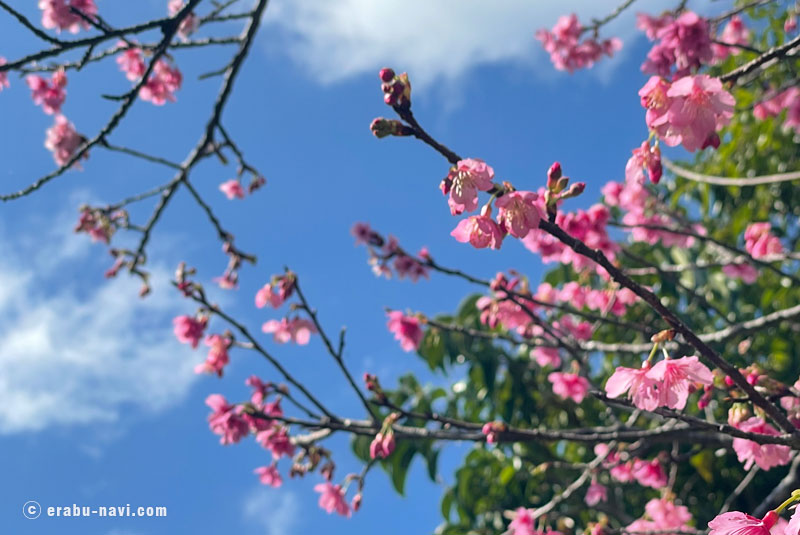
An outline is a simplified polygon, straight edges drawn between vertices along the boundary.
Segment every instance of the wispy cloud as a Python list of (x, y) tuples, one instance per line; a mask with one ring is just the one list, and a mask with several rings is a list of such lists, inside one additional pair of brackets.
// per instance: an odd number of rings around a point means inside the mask
[(277, 490), (272, 488), (258, 487), (251, 492), (245, 499), (243, 503), (243, 513), (246, 520), (260, 529), (266, 535), (293, 535), (297, 526), (297, 521), (299, 510), (299, 504), (296, 495), (291, 491), (283, 489)]
[(98, 248), (90, 249), (78, 242), (87, 238), (62, 232), (54, 233), (42, 228), (35, 249), (0, 233), (0, 247), (4, 251), (0, 263), (0, 400), (0, 433), (36, 431), (51, 427), (116, 421), (123, 410), (159, 411), (175, 404), (185, 397), (195, 376), (192, 372), (193, 363), (198, 357), (176, 343), (171, 331), (171, 318), (179, 313), (181, 304), (169, 290), (167, 269), (154, 269), (154, 282), (161, 290), (145, 300), (137, 297), (139, 282), (126, 276), (106, 282), (100, 268), (88, 275), (95, 284), (86, 284), (86, 276), (71, 280), (65, 273), (78, 271), (98, 255)]
[[(527, 0), (500, 0), (489, 2), (482, 0), (277, 0), (270, 5), (266, 20), (275, 27), (283, 29), (286, 39), (269, 41), (285, 51), (321, 83), (333, 82), (389, 65), (412, 72), (414, 83), (425, 86), (440, 81), (447, 83), (458, 80), (475, 67), (491, 63), (506, 62), (540, 66), (550, 62), (533, 36), (536, 29), (552, 26), (559, 15), (577, 12), (583, 22), (607, 14), (619, 4), (620, 0), (567, 0), (560, 2), (546, 2)], [(605, 29), (626, 39), (634, 35), (633, 10), (629, 10)], [(659, 0), (647, 4), (647, 10), (657, 10), (664, 2)]]

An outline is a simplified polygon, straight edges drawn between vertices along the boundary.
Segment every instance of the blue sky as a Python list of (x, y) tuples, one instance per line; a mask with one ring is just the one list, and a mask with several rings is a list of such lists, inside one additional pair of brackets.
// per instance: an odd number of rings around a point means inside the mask
[[(511, 240), (499, 252), (475, 251), (448, 236), (455, 224), (436, 185), (448, 169), (442, 158), (413, 139), (375, 139), (367, 129), (372, 118), (392, 112), (382, 102), (376, 72), (383, 65), (411, 73), (415, 114), (433, 135), (464, 156), (483, 158), (520, 189), (542, 186), (546, 169), (555, 160), (561, 161), (566, 174), (589, 185), (574, 207), (593, 204), (606, 180), (621, 180), (627, 158), (647, 133), (636, 93), (646, 79), (637, 69), (648, 45), (633, 29), (631, 12), (609, 28), (626, 42), (620, 56), (576, 75), (554, 72), (531, 34), (571, 10), (596, 16), (613, 8), (615, 1), (541, 3), (528, 0), (413, 2), (275, 0), (224, 116), (224, 125), (268, 180), (268, 187), (244, 201), (227, 201), (216, 188), (235, 171), (209, 159), (191, 178), (244, 250), (258, 255), (258, 266), (243, 268), (241, 288), (235, 292), (212, 291), (213, 298), (257, 330), (260, 323), (278, 315), (253, 308), (253, 292), (286, 264), (299, 274), (306, 293), (330, 331), (348, 325), (347, 361), (356, 376), (368, 370), (387, 382), (407, 371), (425, 372), (416, 358), (401, 351), (385, 328), (384, 306), (434, 313), (451, 311), (474, 288), (440, 276), (415, 284), (374, 278), (348, 232), (354, 221), (368, 221), (378, 230), (395, 234), (412, 251), (425, 244), (437, 260), (485, 277), (512, 266), (536, 278), (542, 269), (539, 259)], [(144, 301), (137, 298), (138, 282), (126, 277), (106, 282), (101, 273), (112, 263), (104, 247), (72, 234), (79, 204), (112, 202), (167, 181), (171, 173), (128, 157), (95, 149), (81, 171), (70, 171), (35, 195), (0, 207), (0, 439), (4, 454), (0, 463), (0, 518), (9, 533), (88, 533), (126, 535), (229, 531), (244, 534), (297, 535), (318, 527), (336, 535), (380, 528), (386, 535), (430, 532), (440, 522), (439, 497), (444, 487), (428, 481), (420, 465), (411, 470), (406, 498), (395, 494), (384, 474), (376, 469), (368, 477), (363, 509), (351, 520), (328, 516), (316, 506), (316, 477), (287, 481), (279, 491), (261, 487), (251, 470), (268, 462), (267, 453), (251, 442), (222, 448), (207, 428), (205, 396), (216, 391), (235, 401), (247, 397), (243, 380), (253, 372), (266, 379), (278, 379), (257, 356), (237, 351), (223, 381), (191, 372), (204, 355), (177, 344), (171, 332), (171, 317), (194, 309), (170, 288), (167, 278), (181, 259), (196, 267), (205, 283), (223, 271), (226, 261), (212, 228), (184, 191), (178, 195), (154, 233), (149, 256), (155, 279), (153, 295)], [(233, 49), (181, 51), (175, 55), (186, 81), (176, 103), (159, 108), (139, 101), (111, 141), (180, 161), (199, 138), (220, 80), (195, 81), (197, 75), (224, 65)], [(52, 119), (33, 106), (23, 80), (11, 78), (12, 88), (0, 94), (3, 127), (1, 191), (13, 191), (54, 168), (42, 141)], [(70, 76), (65, 113), (84, 134), (93, 135), (116, 107), (97, 94), (125, 92), (129, 84), (111, 61)], [(364, 415), (355, 399), (317, 339), (305, 348), (276, 346), (265, 337), (267, 347), (339, 412), (356, 418)], [(170, 510), (166, 519), (24, 519), (19, 511), (28, 499), (47, 505), (164, 505)], [(164, 14), (164, 2), (100, 2), (100, 12), (115, 26)], [(0, 54), (13, 59), (39, 45), (5, 16), (0, 16)], [(343, 436), (329, 442), (337, 455), (338, 477), (358, 469)], [(445, 484), (470, 445), (452, 445), (443, 459), (442, 477)], [(148, 201), (131, 210), (134, 221), (143, 221), (153, 208)], [(38, 21), (34, 3), (14, 2)], [(644, 7), (655, 12), (662, 3), (650, 1)], [(216, 29), (238, 34), (237, 24)]]

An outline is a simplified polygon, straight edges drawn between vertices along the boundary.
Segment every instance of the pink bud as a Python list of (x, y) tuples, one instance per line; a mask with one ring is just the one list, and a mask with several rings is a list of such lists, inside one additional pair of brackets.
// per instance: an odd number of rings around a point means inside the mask
[(735, 384), (733, 380), (730, 376), (725, 376), (724, 381), (726, 385), (726, 386), (730, 387), (734, 385)]
[(384, 456), (388, 457), (395, 449), (396, 442), (395, 441), (394, 434), (390, 432), (384, 436), (382, 444)]
[(395, 76), (395, 72), (390, 68), (384, 68), (379, 71), (379, 77), (382, 81), (387, 83), (391, 81)]
[(357, 512), (360, 508), (362, 503), (363, 497), (361, 493), (359, 491), (353, 498), (351, 502), (351, 507), (354, 512)]
[(796, 16), (792, 14), (787, 17), (784, 23), (784, 32), (789, 33), (793, 32), (798, 28)]

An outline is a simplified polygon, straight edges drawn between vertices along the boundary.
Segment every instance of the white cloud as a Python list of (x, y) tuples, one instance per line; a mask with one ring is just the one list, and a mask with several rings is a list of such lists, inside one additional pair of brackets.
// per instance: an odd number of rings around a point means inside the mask
[(298, 500), (294, 493), (283, 489), (277, 490), (273, 488), (257, 487), (245, 499), (243, 503), (243, 514), (248, 521), (262, 529), (265, 535), (292, 535), (296, 526), (298, 515), (300, 511)]
[[(36, 431), (51, 427), (116, 421), (123, 410), (159, 411), (183, 400), (195, 378), (192, 368), (199, 355), (176, 343), (171, 328), (171, 318), (187, 309), (186, 305), (169, 291), (168, 274), (165, 269), (154, 269), (154, 283), (159, 290), (145, 300), (138, 297), (139, 282), (123, 274), (118, 279), (104, 280), (101, 269), (91, 262), (100, 252), (99, 248), (87, 248), (75, 242), (87, 237), (42, 231), (35, 251), (17, 241), (0, 238), (3, 255), (0, 259), (0, 400), (0, 433)], [(86, 276), (72, 280), (71, 270)]]
[[(552, 72), (547, 56), (532, 35), (538, 28), (552, 27), (559, 15), (577, 12), (583, 22), (608, 14), (621, 0), (566, 0), (559, 2), (528, 0), (339, 0), (275, 0), (267, 10), (266, 21), (286, 31), (288, 43), (278, 42), (278, 46), (309, 71), (313, 77), (323, 83), (335, 82), (354, 75), (375, 71), (384, 66), (392, 66), (413, 73), (412, 84), (425, 86), (437, 81), (454, 82), (476, 66), (500, 62), (509, 62), (548, 67), (548, 73)], [(633, 22), (635, 9), (631, 8), (604, 29), (603, 34), (620, 36), (624, 39), (635, 36)], [(666, 2), (652, 0), (646, 7), (648, 11), (656, 10)]]

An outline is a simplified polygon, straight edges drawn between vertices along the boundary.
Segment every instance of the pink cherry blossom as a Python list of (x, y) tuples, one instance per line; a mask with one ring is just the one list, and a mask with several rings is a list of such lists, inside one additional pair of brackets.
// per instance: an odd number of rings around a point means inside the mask
[(96, 15), (98, 10), (93, 0), (39, 0), (38, 6), (42, 11), (42, 24), (46, 29), (67, 30), (72, 33), (77, 33), (81, 27), (88, 29), (91, 27), (89, 23), (77, 14), (73, 12), (70, 8), (78, 9), (84, 14), (92, 18)]
[(661, 464), (658, 459), (647, 461), (639, 459), (634, 459), (632, 471), (633, 476), (640, 485), (656, 489), (660, 489), (667, 485), (668, 480)]
[(709, 535), (770, 535), (770, 530), (776, 523), (778, 516), (774, 511), (770, 511), (761, 520), (750, 515), (736, 511), (724, 513), (716, 517), (707, 524), (710, 529)]
[(590, 385), (587, 379), (579, 375), (571, 373), (555, 372), (551, 372), (548, 376), (548, 380), (551, 382), (554, 393), (563, 399), (571, 399), (576, 403), (580, 403), (586, 395), (589, 389)]
[[(748, 45), (750, 41), (750, 31), (745, 25), (743, 21), (738, 15), (734, 15), (730, 19), (719, 36), (717, 41), (731, 45)], [(742, 50), (736, 46), (726, 46), (721, 44), (713, 43), (712, 46), (715, 61), (722, 61), (730, 55), (738, 55)]]
[(277, 310), (292, 294), (294, 289), (294, 276), (275, 276), (270, 283), (266, 284), (256, 293), (255, 300), (256, 307), (263, 308), (268, 304)]
[(271, 452), (273, 459), (277, 461), (284, 456), (290, 457), (294, 455), (295, 447), (291, 440), (285, 427), (276, 425), (272, 426), (267, 429), (256, 434), (256, 441), (263, 447)]
[(221, 436), (220, 443), (224, 445), (230, 444), (238, 442), (249, 434), (249, 426), (246, 420), (242, 417), (240, 407), (233, 405), (229, 405), (227, 401), (222, 395), (216, 394), (212, 394), (207, 397), (206, 404), (212, 409), (212, 413), (208, 416), (209, 426), (212, 432)]
[(494, 170), (481, 159), (466, 159), (458, 162), (450, 171), (445, 181), (448, 185), (447, 190), (450, 194), (448, 201), (452, 215), (458, 215), (465, 211), (469, 212), (476, 210), (478, 203), (478, 191), (488, 191), (493, 185)]
[[(647, 21), (650, 25), (646, 24), (644, 19), (639, 19), (645, 26), (647, 33), (653, 34), (658, 41), (648, 53), (646, 59), (641, 68), (643, 72), (655, 74), (666, 77), (670, 75), (673, 65), (678, 76), (685, 76), (702, 65), (710, 63), (713, 58), (709, 26), (707, 21), (693, 12), (685, 10), (677, 19), (671, 20), (665, 18)], [(662, 26), (653, 32), (655, 25)]]
[(276, 343), (285, 343), (292, 341), (299, 345), (305, 345), (309, 343), (311, 334), (317, 333), (317, 329), (311, 321), (304, 318), (295, 318), (291, 319), (283, 318), (280, 321), (276, 320), (269, 320), (262, 325), (262, 331), (266, 333), (273, 333), (273, 338)]
[(656, 382), (649, 374), (650, 369), (646, 361), (641, 369), (637, 369), (622, 367), (618, 367), (614, 373), (610, 376), (605, 386), (606, 394), (612, 398), (616, 398), (622, 395), (623, 393), (628, 392), (628, 399), (631, 399), (636, 407), (645, 410), (652, 411), (658, 406), (659, 400), (659, 396), (656, 390)]
[(795, 133), (800, 133), (800, 88), (796, 87), (791, 87), (770, 97), (755, 105), (753, 112), (754, 116), (761, 120), (779, 115), (784, 109), (787, 110), (786, 117), (783, 123), (783, 128), (787, 129), (794, 129)]
[(389, 457), (394, 450), (396, 445), (394, 435), (391, 431), (385, 434), (379, 432), (370, 444), (369, 452), (372, 459), (385, 458)]
[(258, 475), (259, 479), (262, 484), (277, 488), (282, 485), (282, 478), (274, 462), (272, 465), (259, 467), (254, 470), (254, 473)]
[(262, 381), (257, 375), (252, 375), (245, 380), (245, 384), (253, 389), (253, 393), (251, 397), (251, 401), (254, 405), (259, 406), (263, 403), (270, 388), (272, 388), (272, 383)]
[(607, 501), (607, 487), (593, 480), (587, 490), (584, 500), (588, 506), (593, 507), (602, 501), (603, 502)]
[(647, 502), (645, 509), (646, 513), (661, 530), (675, 529), (683, 531), (690, 529), (689, 524), (693, 518), (687, 507), (682, 505), (676, 505), (673, 501), (663, 498), (654, 498)]
[(403, 350), (407, 352), (414, 351), (418, 349), (424, 335), (419, 319), (417, 317), (405, 315), (400, 311), (388, 311), (387, 315), (389, 319), (387, 323), (387, 328), (395, 335), (395, 339), (399, 341)]
[(531, 355), (538, 365), (542, 367), (548, 366), (555, 367), (553, 368), (560, 366), (561, 360), (558, 348), (550, 347), (537, 347), (531, 351)]
[(219, 190), (224, 193), (229, 200), (233, 200), (235, 198), (242, 199), (245, 197), (245, 193), (244, 189), (239, 181), (235, 179), (231, 179), (220, 184)]
[(208, 318), (204, 316), (199, 318), (183, 315), (173, 319), (174, 329), (174, 333), (180, 343), (189, 343), (192, 348), (196, 348), (200, 340), (203, 336), (204, 331), (207, 325)]
[(658, 404), (672, 409), (682, 410), (685, 406), (690, 392), (690, 386), (694, 384), (710, 385), (713, 381), (713, 376), (710, 370), (700, 362), (697, 356), (691, 356), (678, 359), (660, 360), (648, 371), (648, 376), (658, 383)]
[(230, 338), (216, 334), (205, 337), (205, 344), (211, 348), (205, 361), (195, 367), (195, 373), (200, 374), (202, 373), (215, 374), (222, 378), (224, 367), (228, 364), (230, 360), (228, 352), (232, 342)]
[(581, 37), (584, 31), (575, 14), (560, 17), (550, 32), (543, 29), (536, 32), (535, 37), (542, 42), (543, 47), (550, 55), (551, 61), (557, 70), (566, 70), (571, 73), (580, 68), (590, 67), (604, 55), (611, 56), (622, 48), (622, 42), (617, 38), (613, 38), (599, 41), (592, 37), (588, 37), (581, 41)]
[[(686, 76), (672, 83), (666, 95), (671, 99), (668, 112), (654, 123), (658, 126), (661, 121), (668, 122), (675, 135), (680, 137), (680, 143), (690, 152), (707, 147), (710, 139), (716, 134), (716, 130), (727, 124), (732, 116), (735, 100), (731, 94), (724, 89), (721, 80), (704, 75)], [(668, 136), (663, 139), (668, 145), (673, 146), (677, 144), (672, 136)]]
[(652, 41), (656, 39), (659, 31), (664, 28), (670, 25), (675, 21), (672, 15), (668, 13), (658, 17), (653, 17), (647, 14), (641, 13), (637, 13), (636, 18), (636, 28), (644, 31), (648, 39)]
[(640, 146), (632, 151), (633, 155), (627, 162), (625, 171), (627, 183), (638, 183), (640, 184), (644, 182), (644, 172), (646, 169), (652, 183), (657, 184), (663, 174), (660, 149), (656, 146), (652, 147), (650, 145), (649, 140), (645, 140)]
[(484, 248), (489, 247), (493, 249), (500, 249), (504, 235), (499, 225), (489, 217), (485, 215), (478, 216), (471, 216), (461, 220), (451, 234), (457, 241), (464, 243), (469, 243), (476, 248)]
[(787, 34), (792, 33), (798, 28), (797, 18), (795, 13), (790, 13), (787, 17), (784, 22), (784, 30)]
[[(64, 166), (72, 157), (76, 150), (87, 140), (76, 131), (74, 126), (67, 118), (62, 115), (56, 115), (54, 125), (46, 131), (45, 147), (52, 152), (55, 163), (59, 166)], [(77, 161), (73, 165), (77, 167), (81, 167)], [(85, 153), (84, 157), (88, 157)]]
[(624, 483), (628, 483), (634, 481), (633, 467), (633, 463), (634, 462), (630, 461), (625, 463), (620, 463), (610, 468), (609, 473), (613, 479), (619, 482)]
[(497, 221), (502, 230), (518, 238), (524, 238), (530, 231), (538, 228), (541, 212), (536, 202), (539, 196), (535, 193), (528, 191), (515, 191), (505, 194), (496, 200), (495, 205), (499, 210)]
[(138, 95), (145, 101), (149, 101), (155, 105), (162, 105), (169, 101), (176, 101), (174, 94), (182, 86), (182, 76), (178, 68), (171, 65), (165, 59), (159, 59), (156, 63), (147, 81), (141, 88)]
[(67, 76), (61, 68), (53, 73), (49, 81), (42, 77), (37, 75), (28, 75), (26, 78), (26, 83), (32, 91), (32, 96), (33, 102), (37, 105), (41, 105), (45, 113), (50, 115), (59, 114), (66, 97), (65, 88), (67, 84)]
[(534, 522), (535, 518), (533, 514), (534, 510), (532, 509), (527, 509), (523, 507), (518, 507), (514, 513), (514, 517), (509, 524), (509, 529), (506, 533), (506, 535), (535, 535), (537, 532), (534, 527)]
[[(7, 75), (7, 71), (0, 71), (0, 93), (4, 88), (8, 88), (10, 85)], [(5, 65), (7, 62), (6, 58), (0, 55), (0, 66)]]
[(728, 264), (722, 267), (722, 270), (725, 275), (732, 278), (738, 278), (747, 284), (753, 284), (758, 278), (758, 270), (749, 264)]
[(746, 251), (755, 258), (761, 258), (783, 253), (783, 247), (779, 239), (771, 233), (771, 225), (767, 222), (761, 222), (759, 223), (751, 223), (746, 229), (744, 235)]
[[(733, 448), (740, 462), (744, 463), (744, 469), (749, 470), (754, 463), (764, 470), (768, 470), (773, 467), (788, 464), (791, 459), (791, 450), (788, 446), (773, 444), (759, 444), (753, 441), (741, 438), (733, 438)], [(752, 417), (737, 424), (737, 428), (746, 432), (774, 436), (781, 435), (776, 429), (759, 417)]]
[(785, 530), (780, 534), (791, 535), (796, 535), (800, 534), (800, 507), (796, 507), (793, 514), (788, 522), (785, 527)]
[(79, 216), (78, 222), (74, 229), (75, 233), (85, 232), (90, 236), (93, 242), (100, 242), (109, 243), (114, 230), (108, 218), (99, 214), (94, 210), (88, 207), (83, 207)]
[[(177, 31), (177, 35), (183, 40), (187, 40), (190, 35), (196, 31), (199, 26), (199, 19), (194, 12), (191, 12), (182, 19)], [(168, 5), (168, 13), (171, 18), (178, 14), (185, 4), (184, 0), (169, 0)]]
[(340, 485), (334, 485), (328, 482), (317, 484), (314, 488), (315, 491), (321, 493), (319, 500), (319, 506), (329, 514), (335, 512), (341, 515), (349, 518), (351, 514), (350, 508), (345, 498), (345, 492)]
[[(128, 80), (135, 81), (141, 78), (144, 74), (147, 67), (143, 55), (142, 50), (138, 48), (127, 48), (115, 59), (120, 69), (126, 76)], [(128, 46), (124, 41), (119, 41), (117, 47)]]

